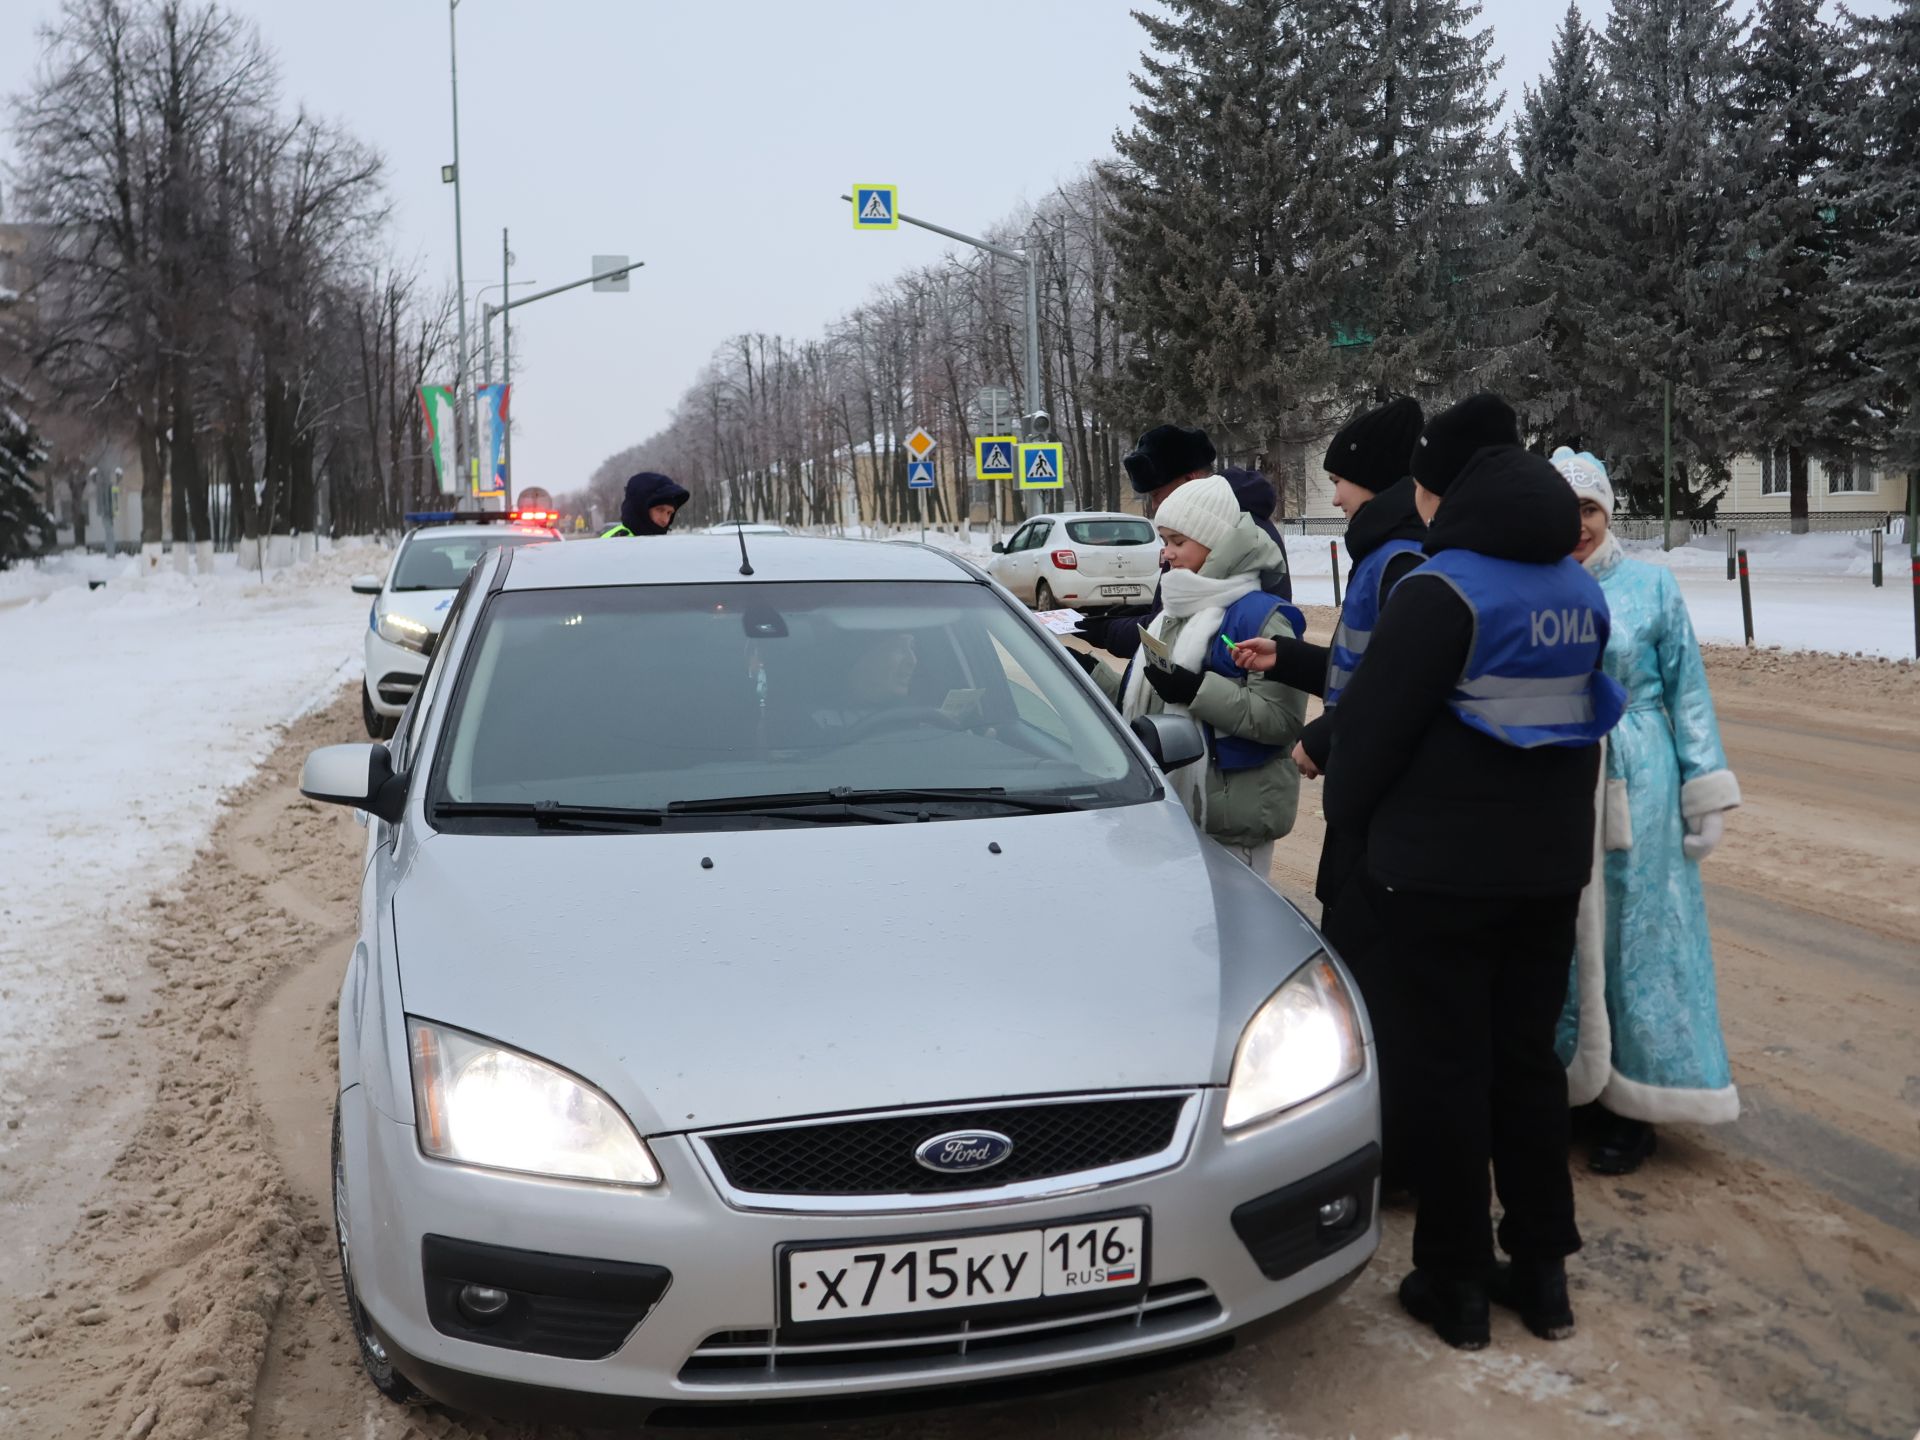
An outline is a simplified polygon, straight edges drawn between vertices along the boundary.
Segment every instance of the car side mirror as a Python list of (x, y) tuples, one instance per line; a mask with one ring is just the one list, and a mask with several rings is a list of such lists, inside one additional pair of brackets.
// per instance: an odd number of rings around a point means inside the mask
[(1004, 542), (994, 542), (991, 547), (992, 553), (999, 554), (1006, 554)]
[(1168, 772), (1185, 766), (1203, 758), (1206, 753), (1205, 737), (1198, 723), (1186, 715), (1151, 714), (1138, 716), (1130, 723), (1130, 728), (1162, 770)]
[(352, 579), (351, 588), (353, 593), (365, 595), (376, 595), (380, 593), (382, 588), (382, 583), (379, 577), (371, 574), (363, 574)]
[(303, 766), (299, 788), (304, 797), (320, 802), (346, 805), (369, 812), (390, 823), (397, 823), (404, 811), (408, 778), (393, 771), (391, 752), (386, 745), (361, 743), (325, 746), (310, 753)]

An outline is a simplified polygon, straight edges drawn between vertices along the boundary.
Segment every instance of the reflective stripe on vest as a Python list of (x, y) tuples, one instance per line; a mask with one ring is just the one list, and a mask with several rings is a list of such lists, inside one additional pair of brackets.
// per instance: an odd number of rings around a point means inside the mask
[(1394, 556), (1405, 553), (1421, 554), (1423, 548), (1417, 541), (1398, 539), (1385, 542), (1354, 567), (1329, 651), (1328, 667), (1323, 699), (1326, 709), (1334, 708), (1366, 652), (1386, 596), (1384, 592), (1387, 564)]
[(1570, 557), (1548, 566), (1501, 560), (1462, 550), (1447, 550), (1429, 559), (1417, 574), (1439, 574), (1465, 600), (1474, 617), (1472, 648), (1448, 705), (1463, 723), (1515, 748), (1589, 745), (1606, 735), (1622, 714), (1626, 697), (1620, 686), (1597, 668), (1611, 625), (1606, 600), (1598, 583)]
[(602, 533), (599, 538), (610, 538), (633, 537), (633, 532), (622, 523), (615, 525)]

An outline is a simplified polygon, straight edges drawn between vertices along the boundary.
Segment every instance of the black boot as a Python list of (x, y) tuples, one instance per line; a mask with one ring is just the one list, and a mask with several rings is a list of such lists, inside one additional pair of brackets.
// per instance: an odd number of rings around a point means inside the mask
[(1654, 1127), (1647, 1123), (1609, 1113), (1604, 1115), (1589, 1161), (1589, 1169), (1594, 1173), (1611, 1176), (1620, 1176), (1633, 1173), (1655, 1152), (1657, 1144)]
[(1551, 1341), (1569, 1338), (1574, 1334), (1575, 1324), (1568, 1294), (1564, 1260), (1502, 1262), (1496, 1266), (1487, 1286), (1489, 1297), (1495, 1303), (1517, 1312), (1530, 1331), (1540, 1338)]
[(1432, 1328), (1448, 1345), (1461, 1350), (1478, 1350), (1486, 1347), (1490, 1339), (1489, 1296), (1483, 1280), (1442, 1277), (1416, 1269), (1404, 1279), (1399, 1289), (1399, 1302), (1409, 1315)]

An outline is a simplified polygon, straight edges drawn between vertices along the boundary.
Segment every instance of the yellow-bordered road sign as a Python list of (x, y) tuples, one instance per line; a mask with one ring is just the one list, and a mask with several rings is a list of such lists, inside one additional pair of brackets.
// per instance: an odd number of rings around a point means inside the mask
[(856, 230), (897, 229), (897, 187), (891, 185), (855, 184), (852, 189), (853, 225)]
[(1055, 442), (1022, 444), (1018, 447), (1019, 477), (1019, 489), (1045, 489), (1062, 488), (1064, 484), (1064, 452), (1062, 444)]
[(981, 481), (1002, 481), (1015, 479), (1017, 472), (1017, 454), (1019, 443), (1015, 436), (983, 436), (974, 440), (975, 478)]

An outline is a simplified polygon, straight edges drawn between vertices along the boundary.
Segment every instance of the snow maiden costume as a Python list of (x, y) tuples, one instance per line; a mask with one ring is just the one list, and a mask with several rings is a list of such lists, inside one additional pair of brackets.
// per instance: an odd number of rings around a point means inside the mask
[[(1669, 569), (1627, 557), (1610, 532), (1584, 563), (1603, 588), (1613, 618), (1602, 667), (1628, 691), (1628, 710), (1608, 740), (1602, 772), (1594, 878), (1582, 896), (1577, 933), (1577, 964), (1556, 1040), (1575, 1107), (1596, 1100), (1613, 1115), (1647, 1123), (1730, 1123), (1740, 1112), (1719, 1022), (1711, 948), (1698, 863), (1722, 832), (1721, 814), (1740, 803), (1739, 786), (1727, 766), (1701, 657), (1684, 601)], [(1578, 494), (1612, 511), (1613, 495), (1600, 461), (1562, 448), (1551, 458)]]

